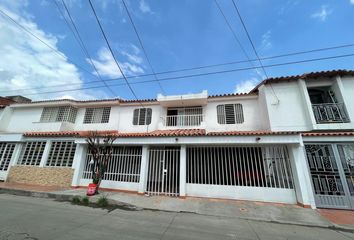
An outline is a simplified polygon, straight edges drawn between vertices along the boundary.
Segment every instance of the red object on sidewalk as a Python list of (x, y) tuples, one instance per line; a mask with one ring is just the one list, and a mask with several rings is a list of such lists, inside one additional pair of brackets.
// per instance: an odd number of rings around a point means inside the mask
[(90, 196), (91, 196), (95, 194), (96, 190), (97, 184), (94, 184), (92, 183), (88, 185), (87, 194), (85, 195)]

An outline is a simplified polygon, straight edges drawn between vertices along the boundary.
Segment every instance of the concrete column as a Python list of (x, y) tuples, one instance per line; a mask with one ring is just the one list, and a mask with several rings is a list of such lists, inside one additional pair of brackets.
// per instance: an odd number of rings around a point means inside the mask
[(139, 184), (138, 193), (144, 194), (147, 184), (148, 168), (148, 166), (149, 157), (148, 154), (149, 154), (148, 147), (147, 145), (144, 145), (142, 149), (141, 167), (140, 172)]
[(180, 196), (186, 196), (186, 146), (184, 145), (181, 146), (180, 155), (180, 180), (179, 184), (180, 188)]
[(74, 172), (72, 182), (72, 186), (75, 187), (79, 186), (81, 175), (83, 171), (85, 163), (86, 154), (87, 150), (87, 146), (84, 144), (77, 144), (72, 167), (74, 170)]
[(51, 140), (47, 140), (46, 143), (44, 151), (40, 162), (39, 167), (44, 167), (48, 158), (50, 149), (52, 142)]
[(293, 176), (294, 184), (297, 200), (301, 204), (309, 206), (314, 209), (316, 208), (313, 189), (311, 180), (310, 173), (307, 162), (305, 149), (302, 143), (299, 145), (293, 145), (289, 147), (289, 152), (291, 165)]
[[(298, 85), (300, 89), (301, 94), (304, 100), (304, 104), (305, 104), (304, 108), (308, 110), (305, 112), (308, 122), (309, 121), (313, 128), (316, 126), (316, 120), (312, 109), (312, 105), (308, 92), (305, 80), (301, 79), (298, 80)], [(308, 129), (311, 130), (313, 129)]]

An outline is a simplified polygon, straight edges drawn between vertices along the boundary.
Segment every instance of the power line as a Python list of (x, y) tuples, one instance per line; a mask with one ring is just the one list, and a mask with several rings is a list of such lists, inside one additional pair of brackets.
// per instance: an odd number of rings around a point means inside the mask
[[(76, 25), (64, 0), (61, 0), (62, 3), (69, 17), (71, 23), (74, 28), (74, 30), (70, 27), (70, 25), (66, 20), (66, 18), (64, 14), (62, 14), (62, 15), (72, 32), (82, 49), (84, 53), (89, 60), (100, 81), (103, 82), (103, 83), (110, 92), (111, 93), (113, 97), (117, 95), (114, 92), (107, 84), (102, 78), (99, 73), (93, 61), (81, 36)], [(53, 0), (56, 4), (60, 12), (61, 12), (60, 8), (56, 1), (57, 0)], [(77, 37), (76, 37), (74, 32), (75, 31), (77, 35)]]
[(126, 4), (124, 0), (122, 0), (123, 4), (129, 18), (134, 30), (136, 34), (140, 44), (145, 56), (154, 76), (157, 81), (160, 88), (163, 94), (165, 94), (165, 92), (160, 82), (159, 81), (157, 76), (152, 65), (147, 53), (144, 47), (141, 37), (140, 37), (138, 32), (131, 15)]
[(79, 68), (88, 73), (96, 77), (98, 77), (95, 75), (90, 71), (86, 69), (79, 64), (70, 59), (65, 55), (61, 52), (56, 49), (36, 35), (33, 33), (28, 29), (19, 23), (14, 19), (6, 13), (0, 9), (0, 14), (7, 18), (8, 19), (18, 27), (25, 31), (25, 32), (33, 37), (45, 45), (52, 50), (57, 54), (66, 60), (67, 60)]
[[(91, 9), (94, 14), (95, 18), (103, 36), (105, 41), (112, 56), (124, 79), (126, 83), (136, 100), (138, 100), (137, 96), (130, 84), (123, 71), (120, 65), (117, 60), (113, 51), (106, 35), (101, 24), (91, 0), (89, 0), (89, 2)], [(142, 107), (144, 107), (142, 103), (140, 102), (138, 103), (140, 103)]]
[[(309, 53), (313, 53), (332, 50), (346, 48), (354, 47), (354, 44), (344, 44), (340, 45), (322, 48), (306, 50), (304, 51), (293, 52), (265, 57), (261, 57), (260, 60), (270, 60), (279, 58), (286, 57), (301, 55)], [(155, 73), (156, 75), (160, 75), (174, 73), (189, 71), (195, 70), (199, 70), (208, 68), (219, 67), (238, 64), (249, 62), (249, 60), (241, 60), (237, 61), (233, 61), (225, 63), (216, 64), (212, 64), (194, 67), (188, 68), (184, 68), (173, 70), (164, 71)], [(57, 87), (66, 86), (68, 84), (57, 84), (50, 86), (44, 87), (28, 88), (24, 88), (4, 91), (0, 91), (1, 92), (23, 91), (28, 90), (34, 90)], [(153, 74), (144, 74), (132, 76), (127, 76), (128, 79), (138, 78), (142, 77), (153, 76)], [(115, 78), (111, 79), (106, 79), (102, 81), (109, 82), (119, 80), (123, 80), (123, 78)], [(95, 80), (86, 82), (84, 83), (87, 84), (102, 82), (99, 80)], [(70, 85), (82, 85), (82, 83), (73, 83)], [(258, 59), (251, 59), (251, 61), (258, 61)]]
[[(233, 5), (242, 24), (243, 28), (245, 31), (248, 39), (251, 44), (253, 50), (256, 56), (263, 71), (267, 79), (269, 78), (267, 73), (265, 69), (261, 60), (260, 59), (259, 55), (251, 38), (246, 26), (238, 8), (234, 0), (232, 0)], [(276, 94), (272, 86), (273, 85), (270, 85), (273, 93), (278, 102), (279, 102), (279, 99)]]
[[(211, 72), (196, 74), (179, 76), (175, 77), (160, 78), (159, 81), (166, 81), (178, 79), (182, 79), (195, 77), (199, 77), (208, 75), (212, 75), (230, 73), (234, 72), (250, 70), (259, 68), (261, 66), (258, 66), (254, 67), (249, 67), (226, 70), (214, 72)], [(332, 56), (326, 57), (309, 59), (289, 62), (273, 64), (268, 65), (264, 65), (264, 68), (269, 68), (288, 65), (305, 63), (310, 62), (320, 61), (333, 59), (350, 57), (354, 57), (354, 52), (349, 54)], [(76, 91), (88, 89), (101, 88), (105, 86), (96, 86), (94, 87), (80, 88), (74, 89), (57, 91), (43, 92), (36, 93), (30, 94), (22, 94), (25, 95), (35, 95), (52, 93)], [(130, 84), (140, 84), (152, 82), (154, 82), (157, 80), (146, 80), (144, 81), (134, 82)], [(126, 85), (123, 83), (119, 83), (121, 84), (112, 84), (109, 86), (119, 86)]]
[[(232, 27), (226, 16), (223, 11), (217, 0), (214, 0), (214, 1), (217, 6), (217, 7), (222, 15), (228, 27), (237, 43), (240, 47), (242, 51), (246, 57), (248, 62), (253, 66), (255, 66), (254, 65), (243, 46), (238, 38), (236, 33)], [(261, 78), (262, 79), (263, 77), (257, 72)]]

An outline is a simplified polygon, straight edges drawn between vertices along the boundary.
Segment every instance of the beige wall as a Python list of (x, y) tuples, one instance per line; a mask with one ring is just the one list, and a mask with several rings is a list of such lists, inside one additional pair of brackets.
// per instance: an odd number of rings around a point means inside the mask
[(51, 186), (70, 187), (71, 185), (74, 169), (66, 167), (45, 167), (23, 166), (12, 166), (9, 171), (9, 174), (7, 180), (8, 182), (28, 184), (47, 186)]

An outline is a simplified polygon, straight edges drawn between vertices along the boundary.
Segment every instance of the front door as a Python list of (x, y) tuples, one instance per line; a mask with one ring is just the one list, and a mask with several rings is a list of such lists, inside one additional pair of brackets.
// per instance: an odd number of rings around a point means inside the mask
[(312, 179), (312, 185), (314, 190), (316, 206), (318, 207), (329, 208), (354, 209), (353, 197), (354, 193), (353, 181), (354, 147), (353, 145), (331, 144), (306, 144), (306, 153)]
[(148, 178), (147, 182), (146, 193), (150, 195), (156, 195), (179, 196), (179, 178), (180, 148), (153, 148), (149, 150), (148, 171)]

